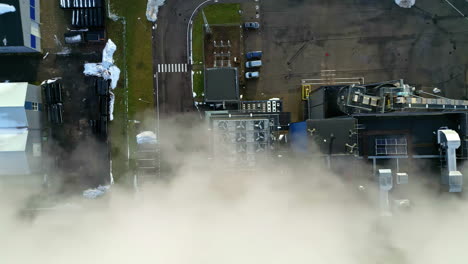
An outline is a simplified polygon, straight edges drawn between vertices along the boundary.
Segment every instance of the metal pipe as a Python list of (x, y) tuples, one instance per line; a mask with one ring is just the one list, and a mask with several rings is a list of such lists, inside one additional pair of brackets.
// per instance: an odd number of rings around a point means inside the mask
[(450, 6), (458, 12), (461, 16), (467, 20), (468, 20), (468, 18), (458, 9), (450, 2), (447, 0), (445, 0)]

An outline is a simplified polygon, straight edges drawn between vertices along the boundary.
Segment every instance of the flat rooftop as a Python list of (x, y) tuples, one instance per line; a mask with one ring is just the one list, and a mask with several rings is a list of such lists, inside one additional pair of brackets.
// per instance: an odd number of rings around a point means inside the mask
[(238, 73), (237, 68), (233, 67), (225, 67), (221, 68), (209, 68), (205, 70), (205, 102), (218, 102), (235, 101), (239, 101), (239, 90)]
[(21, 16), (19, 2), (18, 0), (0, 0), (0, 5), (2, 4), (12, 6), (17, 10), (13, 12), (8, 12), (0, 15), (0, 46), (23, 46), (24, 44), (22, 28)]

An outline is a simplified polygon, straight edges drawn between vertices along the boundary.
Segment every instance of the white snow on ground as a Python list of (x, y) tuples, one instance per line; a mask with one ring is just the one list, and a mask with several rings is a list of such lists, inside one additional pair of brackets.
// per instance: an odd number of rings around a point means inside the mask
[(142, 132), (136, 136), (137, 144), (157, 144), (157, 138), (155, 133), (151, 131), (144, 131)]
[(111, 122), (113, 119), (113, 113), (114, 109), (115, 97), (114, 93), (110, 92), (109, 93), (110, 100), (109, 103), (109, 118)]
[(54, 78), (53, 78), (46, 80), (41, 83), (41, 85), (53, 83), (62, 78), (60, 77), (56, 77)]
[(416, 0), (395, 0), (395, 3), (401, 7), (404, 8), (410, 8), (414, 5)]
[[(109, 39), (103, 51), (102, 63), (85, 63), (83, 73), (89, 76), (89, 75), (93, 76), (102, 77), (107, 80), (111, 80), (111, 89), (116, 89), (118, 81), (120, 77), (120, 69), (114, 65), (113, 55), (116, 50), (116, 45)], [(110, 119), (112, 122), (113, 118), (114, 101), (115, 97), (113, 93), (110, 93), (110, 102), (109, 109)]]
[(156, 22), (159, 8), (161, 6), (164, 4), (165, 0), (148, 0), (147, 5), (146, 15), (148, 20), (152, 22)]
[(111, 79), (111, 89), (115, 89), (118, 81), (120, 77), (120, 69), (112, 63), (114, 62), (113, 55), (116, 50), (116, 45), (109, 39), (103, 51), (103, 59), (101, 63), (86, 63), (84, 67), (85, 67), (84, 74), (87, 75), (91, 75), (95, 76), (102, 77), (107, 80)]
[(65, 37), (65, 41), (69, 43), (80, 43), (82, 41), (82, 37), (81, 35), (77, 35), (75, 36), (69, 37)]
[(113, 56), (117, 48), (115, 44), (109, 39), (103, 51), (102, 58), (102, 64), (107, 68), (114, 63)]
[(6, 4), (0, 3), (0, 15), (11, 12), (15, 12), (16, 10), (14, 6)]
[(120, 70), (117, 66), (113, 65), (112, 65), (103, 75), (105, 79), (110, 79), (111, 81), (111, 88), (114, 89), (117, 87), (117, 84), (120, 77)]
[(99, 186), (96, 188), (92, 189), (88, 189), (84, 191), (83, 192), (83, 197), (90, 199), (95, 199), (102, 196), (107, 193), (110, 189), (110, 186), (108, 185), (104, 186)]
[(101, 63), (85, 63), (84, 68), (84, 74), (87, 75), (102, 77), (102, 74), (104, 70)]

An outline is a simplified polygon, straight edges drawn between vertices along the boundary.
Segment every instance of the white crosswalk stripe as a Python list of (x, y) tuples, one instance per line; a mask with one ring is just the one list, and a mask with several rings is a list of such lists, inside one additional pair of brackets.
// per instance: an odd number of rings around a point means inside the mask
[(172, 72), (176, 73), (183, 72), (187, 72), (188, 66), (187, 68), (187, 64), (180, 63), (178, 64), (158, 64), (157, 69), (158, 73)]

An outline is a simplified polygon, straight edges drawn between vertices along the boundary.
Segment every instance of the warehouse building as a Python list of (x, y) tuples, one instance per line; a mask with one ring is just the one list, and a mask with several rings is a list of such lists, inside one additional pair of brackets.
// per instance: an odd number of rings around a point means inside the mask
[(41, 52), (40, 16), (40, 0), (0, 0), (0, 53), (24, 53)]
[(41, 170), (41, 164), (42, 148), (41, 141), (42, 117), (42, 108), (41, 91), (40, 87), (24, 83), (0, 83), (0, 90), (0, 175), (25, 175), (39, 173)]

